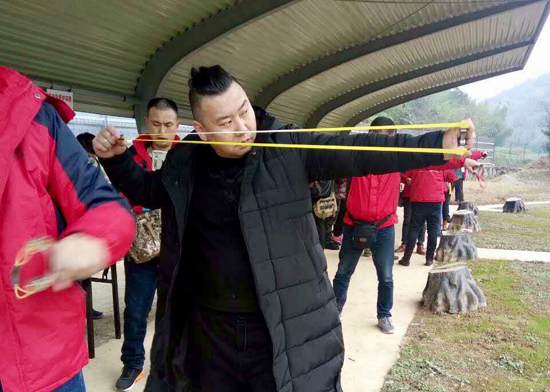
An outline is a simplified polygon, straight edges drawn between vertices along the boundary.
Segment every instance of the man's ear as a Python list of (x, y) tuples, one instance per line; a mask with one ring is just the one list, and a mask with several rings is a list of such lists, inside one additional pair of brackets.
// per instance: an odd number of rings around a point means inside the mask
[(148, 122), (148, 118), (146, 115), (144, 118), (145, 123), (147, 124)]
[(193, 122), (193, 127), (198, 135), (201, 139), (203, 141), (208, 141), (208, 137), (206, 133), (204, 128), (201, 123), (195, 120)]

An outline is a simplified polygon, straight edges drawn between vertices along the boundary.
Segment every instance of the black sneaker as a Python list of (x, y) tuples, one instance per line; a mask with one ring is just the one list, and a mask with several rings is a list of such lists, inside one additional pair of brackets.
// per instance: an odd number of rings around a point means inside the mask
[(135, 369), (124, 367), (120, 376), (116, 383), (116, 390), (121, 391), (128, 391), (132, 389), (136, 383), (144, 377), (144, 373), (143, 373), (142, 369)]
[(330, 250), (339, 250), (340, 248), (340, 244), (338, 242), (334, 241), (330, 241), (326, 243), (325, 248), (325, 249)]
[(410, 260), (406, 260), (405, 258), (401, 258), (403, 259), (399, 260), (398, 264), (404, 266), (410, 266)]
[(426, 261), (425, 265), (427, 266), (431, 266), (435, 263), (434, 262), (433, 260), (426, 260)]
[(102, 318), (103, 317), (103, 313), (94, 309), (92, 309), (92, 319), (94, 320), (98, 320)]

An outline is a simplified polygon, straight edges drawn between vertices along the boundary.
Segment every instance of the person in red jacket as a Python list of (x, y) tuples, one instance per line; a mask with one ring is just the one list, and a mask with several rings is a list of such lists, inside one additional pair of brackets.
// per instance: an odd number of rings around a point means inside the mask
[[(166, 265), (159, 265), (158, 256), (148, 261), (140, 263), (128, 256), (124, 262), (125, 270), (125, 281), (124, 340), (121, 351), (121, 359), (124, 366), (121, 374), (116, 383), (116, 390), (126, 391), (133, 387), (135, 383), (144, 377), (143, 369), (145, 360), (145, 353), (144, 342), (147, 330), (147, 321), (153, 302), (155, 292), (157, 289), (157, 308), (155, 318), (155, 333), (151, 350), (151, 372), (148, 378), (145, 390), (149, 392), (158, 391), (170, 391), (169, 385), (164, 381), (164, 347), (160, 324), (164, 318), (168, 287), (170, 283), (174, 266)], [(179, 126), (177, 105), (173, 100), (162, 98), (154, 98), (149, 101), (145, 120), (147, 134), (143, 134), (134, 140), (129, 152), (140, 167), (148, 171), (153, 171), (153, 151), (168, 151), (175, 145), (176, 133)], [(142, 206), (133, 206), (134, 211), (138, 216), (145, 211)]]
[(433, 264), (433, 259), (437, 243), (438, 234), (440, 234), (442, 221), (442, 205), (445, 199), (444, 192), (445, 177), (443, 172), (446, 170), (459, 168), (463, 166), (470, 170), (480, 165), (475, 160), (465, 158), (461, 159), (451, 159), (446, 165), (440, 166), (434, 166), (422, 169), (412, 171), (411, 192), (410, 198), (412, 206), (412, 217), (404, 256), (399, 262), (400, 265), (409, 266), (411, 257), (414, 249), (414, 242), (423, 226), (426, 221), (427, 225), (428, 239), (426, 254), (426, 265), (429, 266)]
[[(411, 171), (401, 174), (401, 182), (405, 185), (402, 192), (403, 214), (402, 237), (401, 244), (395, 251), (395, 253), (403, 253), (405, 250), (407, 241), (408, 233), (410, 227), (412, 214), (412, 206), (410, 200), (411, 176)], [(426, 228), (424, 224), (424, 228), (420, 230), (417, 241), (417, 253), (424, 256), (426, 253), (424, 246)]]
[[(333, 286), (338, 310), (341, 313), (346, 302), (349, 284), (363, 250), (358, 242), (363, 232), (360, 227), (373, 227), (376, 237), (370, 246), (378, 278), (377, 317), (378, 321), (377, 325), (383, 332), (389, 334), (394, 333), (394, 327), (391, 320), (391, 311), (393, 304), (393, 276), (395, 232), (394, 225), (399, 221), (396, 214), (400, 188), (401, 176), (399, 172), (394, 173), (351, 178), (346, 205), (346, 214), (344, 218), (343, 239), (339, 257), (338, 269), (333, 281)], [(371, 126), (387, 126), (395, 124), (391, 119), (384, 117), (378, 117), (372, 122)], [(370, 132), (388, 135), (394, 134), (394, 130), (381, 129)], [(412, 165), (420, 167), (422, 158), (411, 156), (411, 159), (419, 160)], [(416, 233), (415, 239), (411, 239), (411, 243), (414, 247), (418, 233)]]
[(444, 173), (444, 184), (443, 188), (444, 196), (444, 200), (442, 208), (442, 221), (443, 219), (442, 227), (442, 231), (446, 231), (450, 220), (449, 204), (450, 202), (450, 185), (458, 178), (455, 172), (451, 170), (446, 170)]
[[(84, 336), (85, 318), (85, 294), (76, 282), (103, 270), (124, 256), (131, 244), (135, 230), (134, 221), (127, 204), (108, 183), (97, 166), (92, 163), (66, 124), (75, 114), (65, 103), (48, 96), (28, 79), (12, 70), (0, 66), (0, 319), (0, 391), (15, 392), (85, 391), (82, 369), (88, 362), (88, 353)], [(15, 258), (30, 240), (45, 238), (51, 238), (48, 252), (35, 254), (24, 264), (14, 269)], [(29, 286), (35, 278), (44, 277), (50, 281), (38, 290)]]
[[(456, 170), (457, 179), (452, 183), (455, 193), (455, 201), (458, 203), (464, 201), (464, 188), (463, 184), (467, 177), (468, 170), (464, 168), (460, 168), (459, 170)], [(470, 158), (477, 161), (477, 160), (487, 158), (487, 153), (483, 151), (472, 151), (472, 155)]]

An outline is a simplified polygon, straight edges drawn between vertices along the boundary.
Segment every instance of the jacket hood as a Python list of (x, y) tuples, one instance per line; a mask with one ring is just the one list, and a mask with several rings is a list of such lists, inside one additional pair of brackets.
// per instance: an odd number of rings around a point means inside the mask
[(45, 91), (39, 87), (33, 85), (32, 81), (14, 70), (4, 67), (0, 67), (0, 104), (2, 107), (6, 107), (21, 97), (26, 93), (32, 93), (33, 89), (42, 92), (45, 96), (43, 100), (53, 106), (66, 124), (73, 119), (76, 113), (64, 102), (45, 93)]

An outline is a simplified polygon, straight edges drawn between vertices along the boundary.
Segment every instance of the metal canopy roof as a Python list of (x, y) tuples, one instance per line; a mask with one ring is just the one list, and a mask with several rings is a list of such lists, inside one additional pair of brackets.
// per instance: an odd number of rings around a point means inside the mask
[(180, 106), (182, 120), (190, 124), (191, 115), (187, 100), (187, 78), (191, 66), (221, 64), (238, 78), (253, 101), (286, 121), (309, 126), (335, 126), (356, 123), (384, 108), (440, 90), (523, 68), (549, 12), (550, 0), (296, 0), (140, 0), (82, 0), (47, 2), (32, 0), (0, 0), (0, 13), (3, 17), (0, 26), (0, 65), (9, 66), (25, 73), (44, 86), (73, 90), (76, 110), (142, 118), (148, 99), (158, 95), (174, 98)]

